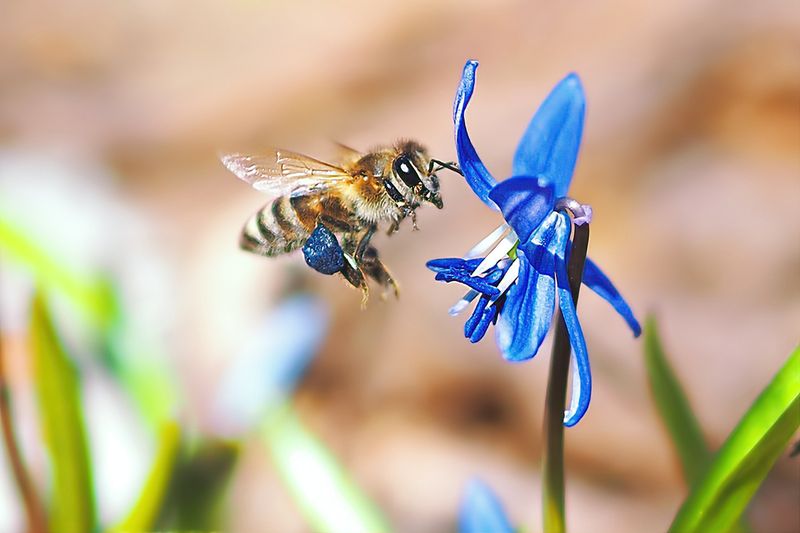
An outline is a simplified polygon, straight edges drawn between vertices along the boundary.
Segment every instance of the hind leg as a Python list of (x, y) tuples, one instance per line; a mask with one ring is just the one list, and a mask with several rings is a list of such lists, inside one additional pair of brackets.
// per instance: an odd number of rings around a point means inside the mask
[(362, 239), (361, 235), (356, 233), (347, 233), (342, 236), (342, 247), (344, 254), (344, 266), (340, 272), (347, 281), (354, 287), (362, 291), (362, 307), (365, 307), (369, 294), (369, 290), (364, 273), (360, 265), (358, 258), (358, 252), (359, 244)]

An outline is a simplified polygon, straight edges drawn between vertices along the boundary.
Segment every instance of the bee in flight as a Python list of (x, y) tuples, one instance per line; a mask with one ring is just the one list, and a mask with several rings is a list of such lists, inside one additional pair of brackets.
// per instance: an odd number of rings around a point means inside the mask
[(386, 291), (391, 290), (398, 295), (398, 285), (369, 241), (381, 223), (389, 223), (388, 234), (394, 233), (403, 219), (410, 216), (416, 230), (416, 209), (426, 202), (443, 208), (436, 171), (446, 168), (459, 172), (452, 163), (444, 163), (429, 157), (425, 148), (413, 141), (405, 140), (388, 147), (381, 147), (364, 154), (343, 146), (341, 161), (337, 164), (329, 164), (301, 154), (275, 149), (258, 156), (234, 154), (222, 156), (221, 161), (232, 173), (258, 190), (275, 198), (250, 218), (241, 232), (240, 247), (257, 255), (276, 256), (302, 248), (306, 263), (316, 271), (329, 275), (339, 273), (353, 286), (361, 290), (364, 303), (368, 296), (367, 278), (373, 280)]

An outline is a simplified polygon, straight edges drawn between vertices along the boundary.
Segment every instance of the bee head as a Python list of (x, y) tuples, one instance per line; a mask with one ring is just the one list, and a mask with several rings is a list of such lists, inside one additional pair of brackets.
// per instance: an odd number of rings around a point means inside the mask
[(384, 181), (384, 185), (390, 197), (396, 202), (412, 208), (418, 207), (422, 202), (429, 202), (441, 210), (443, 203), (439, 191), (439, 181), (435, 173), (424, 172), (429, 168), (429, 159), (424, 148), (412, 141), (403, 141), (398, 146), (398, 155), (393, 159), (391, 172), (388, 178)]

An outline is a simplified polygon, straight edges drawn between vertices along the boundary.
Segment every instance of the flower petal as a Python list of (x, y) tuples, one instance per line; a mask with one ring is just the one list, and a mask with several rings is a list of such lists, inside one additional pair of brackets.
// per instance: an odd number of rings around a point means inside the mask
[(461, 504), (459, 515), (459, 533), (513, 533), (514, 529), (510, 523), (502, 506), (495, 494), (486, 484), (476, 478), (470, 481)]
[(574, 358), (575, 372), (573, 376), (573, 396), (570, 400), (570, 407), (565, 414), (564, 425), (568, 427), (574, 426), (584, 415), (588, 409), (590, 403), (592, 384), (590, 367), (585, 340), (572, 297), (566, 266), (565, 255), (570, 232), (570, 223), (567, 215), (559, 213), (560, 223), (556, 225), (556, 235), (555, 240), (560, 243), (555, 259), (556, 276), (559, 305), (569, 335), (572, 352)]
[(620, 314), (627, 323), (633, 332), (634, 336), (637, 337), (641, 334), (641, 327), (628, 304), (624, 299), (610, 280), (591, 259), (587, 258), (584, 269), (582, 282), (600, 296), (612, 305), (615, 310)]
[(555, 203), (554, 190), (552, 184), (538, 178), (526, 176), (517, 176), (505, 180), (493, 188), (489, 194), (490, 199), (499, 207), (506, 221), (512, 228), (522, 243), (528, 241), (531, 235), (539, 226), (548, 214), (553, 211)]
[(487, 170), (480, 159), (472, 143), (468, 134), (464, 117), (464, 113), (474, 90), (475, 78), (475, 72), (478, 65), (478, 61), (468, 60), (465, 65), (454, 103), (454, 117), (456, 148), (459, 165), (468, 184), (479, 198), (492, 209), (497, 208), (489, 198), (489, 192), (496, 185), (496, 181)]
[(585, 108), (585, 95), (579, 77), (573, 73), (562, 80), (551, 92), (536, 112), (520, 141), (515, 154), (512, 168), (514, 175), (544, 176), (553, 184), (556, 197), (562, 197), (566, 195), (574, 170), (581, 141)]
[(503, 269), (497, 266), (493, 266), (484, 276), (480, 277), (471, 275), (475, 268), (482, 262), (482, 258), (477, 258), (466, 260), (459, 258), (442, 258), (428, 261), (426, 265), (429, 269), (437, 273), (435, 277), (437, 281), (449, 282), (454, 281), (461, 283), (477, 291), (490, 297), (496, 297), (500, 295), (500, 290), (494, 285), (503, 277)]
[(556, 226), (561, 216), (557, 213), (551, 213), (534, 233), (529, 241), (520, 245), (518, 252), (520, 268), (518, 281), (508, 291), (504, 309), (497, 322), (497, 342), (505, 359), (513, 361), (525, 360), (535, 356), (551, 325), (555, 301), (555, 257), (557, 242)]
[(479, 341), (485, 336), (489, 325), (493, 322), (497, 312), (497, 308), (493, 305), (489, 306), (489, 297), (481, 297), (472, 314), (465, 323), (464, 328), (465, 335), (473, 344)]
[(481, 263), (482, 258), (465, 259), (461, 258), (439, 258), (430, 260), (426, 264), (427, 268), (435, 272), (441, 272), (448, 271), (452, 269), (459, 269), (467, 272), (471, 272)]

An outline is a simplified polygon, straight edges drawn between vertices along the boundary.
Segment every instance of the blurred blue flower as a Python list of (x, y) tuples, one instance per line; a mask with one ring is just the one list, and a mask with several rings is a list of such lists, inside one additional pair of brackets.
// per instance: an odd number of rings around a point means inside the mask
[(468, 484), (461, 505), (459, 515), (459, 533), (513, 533), (514, 529), (511, 525), (500, 502), (490, 487), (475, 477)]
[(319, 300), (307, 295), (298, 295), (281, 302), (264, 320), (241, 354), (223, 377), (214, 408), (214, 420), (222, 432), (235, 434), (255, 427), (270, 409), (280, 405), (290, 397), (306, 369), (317, 353), (327, 331), (329, 319), (326, 308)]
[[(573, 387), (569, 409), (565, 414), (565, 425), (573, 426), (587, 411), (591, 394), (591, 375), (586, 345), (571, 294), (566, 269), (571, 243), (571, 225), (590, 223), (592, 215), (591, 208), (566, 196), (576, 162), (582, 134), (585, 105), (585, 96), (578, 76), (572, 73), (557, 84), (533, 117), (518, 146), (513, 161), (513, 177), (498, 183), (481, 162), (468, 135), (464, 114), (474, 89), (477, 61), (467, 61), (454, 103), (456, 147), (460, 167), (469, 186), (486, 205), (502, 213), (505, 222), (466, 254), (465, 258), (434, 259), (427, 264), (441, 282), (457, 281), (472, 289), (450, 310), (451, 314), (458, 314), (477, 298), (478, 302), (465, 325), (465, 336), (473, 343), (483, 338), (490, 324), (496, 324), (496, 339), (504, 357), (511, 361), (528, 360), (536, 354), (552, 322), (556, 295), (568, 331), (573, 352)], [(636, 337), (642, 330), (630, 308), (611, 282), (592, 260), (586, 260), (582, 282), (607, 300), (626, 321)]]

